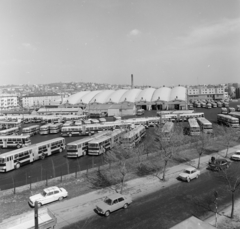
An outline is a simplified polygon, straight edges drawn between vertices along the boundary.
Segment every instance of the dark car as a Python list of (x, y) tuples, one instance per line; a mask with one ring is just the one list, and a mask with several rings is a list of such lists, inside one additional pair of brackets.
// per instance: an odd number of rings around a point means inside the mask
[(209, 168), (210, 169), (216, 171), (222, 170), (228, 168), (230, 163), (227, 159), (221, 158), (222, 159), (217, 159), (214, 157), (212, 157), (208, 164)]

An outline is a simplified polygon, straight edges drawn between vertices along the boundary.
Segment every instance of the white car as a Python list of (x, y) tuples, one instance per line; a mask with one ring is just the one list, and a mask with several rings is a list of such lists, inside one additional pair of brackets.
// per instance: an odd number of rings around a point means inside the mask
[(105, 198), (105, 200), (101, 202), (96, 206), (96, 210), (97, 212), (106, 216), (109, 216), (111, 212), (115, 211), (122, 208), (126, 209), (132, 202), (132, 200), (131, 196), (121, 195), (123, 194), (115, 193), (117, 194), (110, 195), (110, 196)]
[(46, 204), (59, 200), (61, 201), (62, 199), (67, 197), (68, 196), (68, 192), (63, 188), (59, 188), (55, 186), (51, 187), (49, 187), (43, 190), (43, 192), (39, 194), (34, 195), (29, 198), (29, 205), (33, 207), (35, 206), (35, 202), (37, 201), (39, 207), (45, 204)]
[(237, 150), (231, 157), (232, 160), (240, 160), (240, 150)]
[(197, 178), (196, 179), (200, 176), (200, 170), (196, 170), (198, 169), (191, 167), (186, 168), (182, 173), (180, 173), (178, 177), (182, 180), (189, 182), (193, 179)]

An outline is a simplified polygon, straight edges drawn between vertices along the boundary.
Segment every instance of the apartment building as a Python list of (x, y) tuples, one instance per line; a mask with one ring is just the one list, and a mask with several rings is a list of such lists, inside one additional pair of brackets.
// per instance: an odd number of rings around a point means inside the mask
[(25, 96), (22, 97), (22, 106), (26, 108), (35, 107), (39, 107), (43, 106), (48, 105), (59, 103), (61, 102), (61, 95), (53, 93), (46, 93), (42, 94), (33, 94)]
[(222, 86), (216, 85), (218, 86), (212, 85), (198, 85), (196, 86), (192, 86), (188, 87), (187, 91), (188, 95), (188, 97), (189, 101), (193, 100), (192, 101), (200, 99), (209, 99), (220, 100), (224, 98), (224, 87)]
[(19, 100), (17, 95), (13, 94), (0, 94), (0, 110), (7, 110), (14, 109), (19, 107)]

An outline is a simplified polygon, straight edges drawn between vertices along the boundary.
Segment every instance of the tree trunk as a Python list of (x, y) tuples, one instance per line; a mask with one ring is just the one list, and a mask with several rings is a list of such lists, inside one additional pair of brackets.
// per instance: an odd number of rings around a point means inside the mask
[(227, 143), (227, 146), (225, 158), (228, 156), (229, 143), (228, 145)]
[(201, 168), (200, 167), (201, 154), (200, 152), (198, 160), (198, 164), (197, 169)]
[(233, 190), (232, 193), (232, 203), (231, 214), (230, 218), (233, 218), (234, 214), (234, 206), (235, 198), (234, 194), (235, 194)]
[(121, 185), (121, 189), (120, 194), (124, 193), (123, 192), (123, 189), (125, 177), (125, 174), (122, 179)]
[(163, 173), (162, 180), (165, 181), (166, 168), (168, 163), (168, 160), (165, 160), (164, 163)]

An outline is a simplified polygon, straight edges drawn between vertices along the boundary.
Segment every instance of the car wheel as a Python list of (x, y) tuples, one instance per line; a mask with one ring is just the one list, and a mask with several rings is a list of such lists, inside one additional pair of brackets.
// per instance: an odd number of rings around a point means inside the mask
[(20, 163), (17, 163), (15, 167), (17, 169), (21, 168), (20, 167)]
[(62, 148), (59, 148), (59, 151), (60, 153), (64, 151), (63, 150)]
[(124, 204), (123, 208), (126, 209), (128, 208), (128, 204)]
[(18, 150), (21, 146), (19, 145), (17, 145)]
[(188, 184), (190, 182), (190, 178), (188, 176), (187, 180)]
[(59, 201), (62, 201), (63, 199), (62, 195), (60, 198), (59, 196)]
[(105, 214), (106, 218), (107, 217), (110, 215), (110, 211), (106, 211)]
[(199, 176), (197, 174), (196, 178), (197, 180)]

